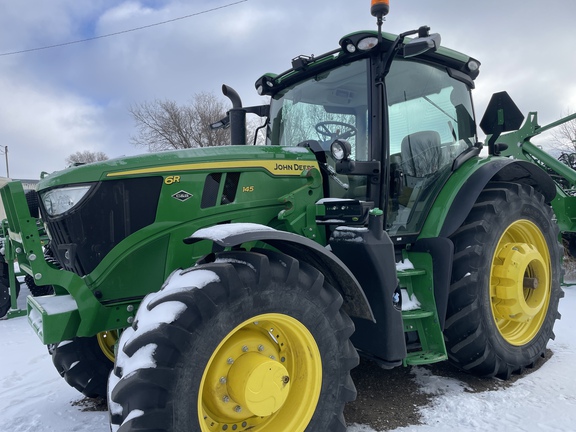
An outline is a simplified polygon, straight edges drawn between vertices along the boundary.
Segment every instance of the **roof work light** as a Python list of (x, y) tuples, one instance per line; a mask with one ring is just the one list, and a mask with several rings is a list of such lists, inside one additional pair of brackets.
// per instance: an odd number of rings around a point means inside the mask
[(389, 10), (389, 0), (372, 0), (371, 3), (371, 14), (375, 17), (382, 17), (388, 14)]

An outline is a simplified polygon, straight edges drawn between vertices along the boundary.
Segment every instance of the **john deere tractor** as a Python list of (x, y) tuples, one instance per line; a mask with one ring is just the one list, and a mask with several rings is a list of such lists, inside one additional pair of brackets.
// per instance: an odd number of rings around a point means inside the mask
[[(440, 37), (424, 27), (395, 36), (380, 31), (389, 1), (371, 1), (378, 31), (362, 31), (343, 36), (335, 50), (314, 57), (296, 56), (287, 72), (262, 75), (256, 82), (257, 93), (270, 97), (269, 105), (244, 107), (234, 89), (222, 87), (234, 107), (213, 127), (230, 126), (231, 146), (171, 151), (94, 163), (53, 173), (37, 184), (40, 218), (49, 238), (50, 256), (45, 257), (37, 223), (18, 182), (8, 183), (1, 191), (7, 214), (9, 236), (21, 268), (40, 286), (53, 286), (54, 294), (27, 298), (28, 320), (44, 344), (49, 346), (57, 370), (70, 384), (88, 396), (107, 395), (113, 431), (255, 431), (259, 432), (346, 431), (343, 407), (357, 396), (350, 372), (363, 356), (386, 368), (444, 361), (477, 376), (506, 378), (536, 364), (553, 335), (561, 294), (561, 234), (576, 231), (572, 214), (576, 173), (530, 143), (531, 137), (570, 118), (540, 128), (533, 112), (526, 121), (506, 93), (495, 94), (480, 124), (487, 136), (487, 156), (482, 156), (471, 95), (481, 64), (473, 58), (440, 46)], [(261, 116), (265, 125), (266, 145), (246, 143), (245, 120), (247, 112)]]

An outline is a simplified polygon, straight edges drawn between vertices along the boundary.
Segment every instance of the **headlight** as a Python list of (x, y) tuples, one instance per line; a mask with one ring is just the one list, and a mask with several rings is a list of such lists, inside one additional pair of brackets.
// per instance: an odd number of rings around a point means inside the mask
[(334, 159), (338, 161), (348, 161), (351, 154), (351, 144), (344, 140), (335, 140), (331, 145), (331, 153)]
[(478, 70), (479, 70), (480, 64), (479, 62), (473, 59), (467, 63), (468, 70), (474, 72)]
[(50, 216), (58, 216), (68, 211), (78, 204), (80, 201), (87, 193), (90, 190), (91, 186), (73, 186), (75, 187), (70, 187), (55, 189), (49, 191), (42, 195), (43, 204), (45, 209)]
[(371, 49), (377, 45), (378, 43), (378, 38), (376, 37), (368, 37), (361, 39), (358, 43), (358, 49), (365, 51)]

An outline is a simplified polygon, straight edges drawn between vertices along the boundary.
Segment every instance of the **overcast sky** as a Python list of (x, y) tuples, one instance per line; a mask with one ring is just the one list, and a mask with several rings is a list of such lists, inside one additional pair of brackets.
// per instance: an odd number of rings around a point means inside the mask
[[(100, 36), (174, 19), (234, 3), (239, 0), (147, 0), (135, 1), (101, 0), (20, 0), (2, 2), (0, 19), (0, 148), (8, 147), (10, 177), (36, 179), (42, 171), (51, 172), (65, 167), (65, 158), (78, 150), (102, 151), (111, 158), (143, 152), (129, 143), (136, 130), (127, 108), (132, 104), (166, 98), (185, 104), (196, 93), (206, 91), (220, 95), (221, 84), (226, 83), (239, 91), (245, 105), (257, 104), (260, 100), (254, 89), (254, 81), (265, 72), (281, 72), (289, 68), (291, 59), (300, 54), (319, 54), (336, 48), (340, 37), (353, 31), (377, 28), (367, 0), (248, 0), (228, 7), (145, 29), (61, 47), (11, 55), (2, 54)], [(474, 95), (477, 117), (481, 117), (492, 92), (507, 90), (523, 112), (538, 111), (541, 125), (552, 122), (571, 109), (576, 109), (576, 36), (574, 32), (575, 0), (483, 0), (390, 0), (390, 12), (382, 29), (393, 34), (427, 25), (442, 35), (442, 44), (477, 58), (482, 64)], [(6, 176), (4, 157), (0, 155), (0, 176)]]

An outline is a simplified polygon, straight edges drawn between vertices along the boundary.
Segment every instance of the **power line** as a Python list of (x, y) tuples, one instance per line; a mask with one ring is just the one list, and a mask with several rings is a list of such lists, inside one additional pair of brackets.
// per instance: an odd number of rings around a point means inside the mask
[(19, 54), (49, 49), (71, 45), (119, 35), (145, 29), (181, 20), (212, 12), (239, 4), (249, 0), (240, 0), (235, 2), (188, 15), (164, 21), (144, 26), (107, 34), (84, 39), (46, 46), (38, 47), (24, 50), (2, 53), (0, 53), (0, 56), (6, 56)]

